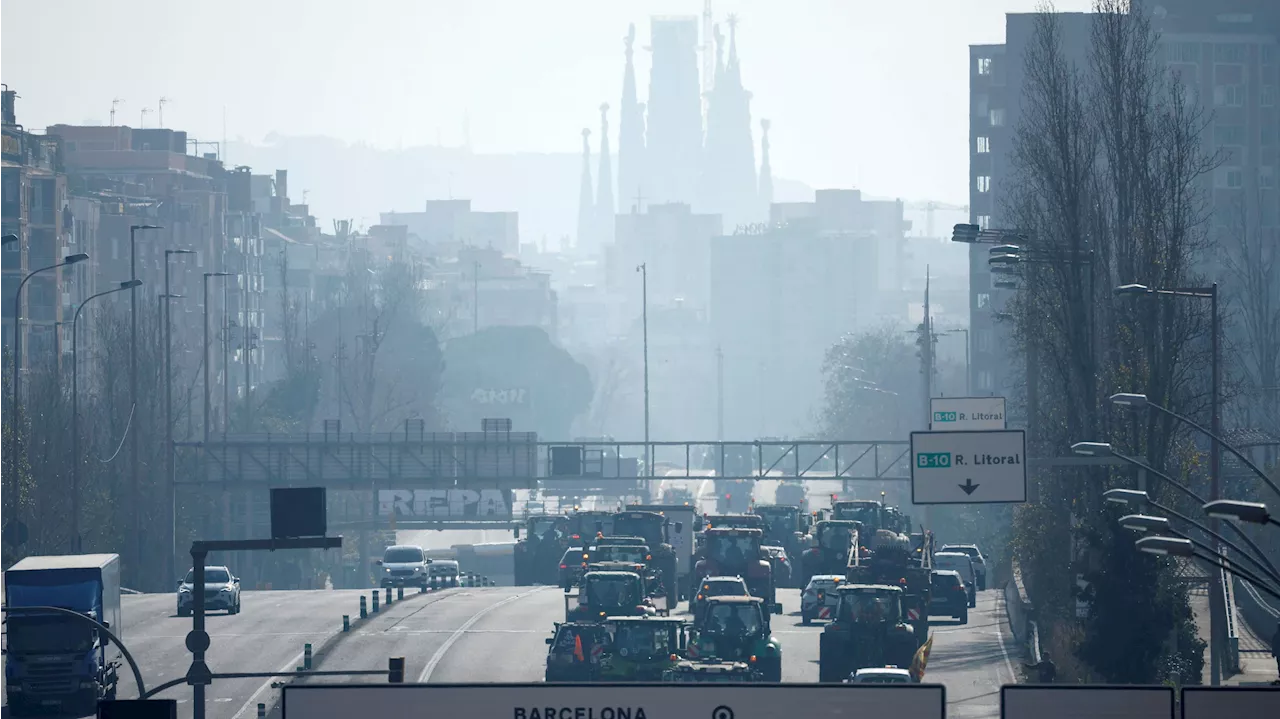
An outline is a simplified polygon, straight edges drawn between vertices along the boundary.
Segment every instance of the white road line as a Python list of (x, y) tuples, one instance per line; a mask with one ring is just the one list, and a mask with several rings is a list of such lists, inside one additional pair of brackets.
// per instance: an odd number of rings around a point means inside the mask
[[(1009, 673), (1011, 684), (1017, 682), (1017, 676), (1014, 672), (1009, 654), (1005, 645), (1003, 637), (1004, 618), (997, 614), (997, 621), (996, 634), (1003, 657), (1005, 665)], [(998, 606), (1003, 606), (1004, 602), (1003, 593), (1001, 593), (998, 600), (999, 602)], [(1007, 617), (1007, 611), (1002, 614)]]
[[(256, 708), (256, 703), (259, 696), (265, 691), (271, 688), (272, 682), (279, 680), (276, 678), (270, 678), (265, 682), (254, 692), (240, 709), (233, 715), (232, 719), (238, 719), (244, 714), (252, 708)], [(302, 664), (303, 658), (303, 653), (301, 652), (280, 668), (278, 672), (282, 673), (295, 671), (296, 668)]]
[(424, 668), (418, 679), (418, 683), (427, 683), (434, 670), (454, 643), (464, 635), (473, 625), (490, 612), (517, 600), (546, 589), (544, 585), (531, 590), (514, 595), (480, 610), (455, 631), (451, 635), (435, 652)]

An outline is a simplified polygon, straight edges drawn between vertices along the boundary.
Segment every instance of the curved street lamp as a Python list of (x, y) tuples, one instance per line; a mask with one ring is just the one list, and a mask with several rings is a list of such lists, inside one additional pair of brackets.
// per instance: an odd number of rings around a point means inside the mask
[(73, 445), (72, 500), (71, 522), (72, 552), (80, 552), (79, 509), (79, 482), (81, 461), (78, 404), (78, 321), (81, 312), (91, 301), (109, 294), (132, 289), (143, 284), (141, 280), (134, 279), (118, 283), (117, 287), (92, 295), (79, 304), (73, 315), (72, 326), (72, 354), (73, 376), (72, 401), (73, 417), (72, 433)]
[(1164, 536), (1145, 536), (1136, 540), (1135, 545), (1140, 551), (1161, 556), (1174, 556), (1200, 559), (1207, 562), (1215, 567), (1248, 581), (1251, 585), (1275, 598), (1280, 600), (1280, 593), (1273, 589), (1250, 573), (1226, 561), (1222, 555), (1216, 553), (1202, 554), (1195, 553), (1196, 546), (1190, 539)]
[[(13, 424), (11, 453), (16, 463), (19, 444), (18, 439), (20, 434), (18, 427), (20, 398), (21, 338), (22, 292), (27, 282), (36, 275), (62, 267), (69, 266), (88, 259), (89, 255), (85, 253), (76, 253), (65, 257), (62, 262), (38, 269), (30, 273), (21, 280), (15, 294), (14, 321), (13, 396), (13, 416), (11, 420)], [(15, 235), (8, 235), (15, 240), (7, 240), (4, 245), (17, 240)]]

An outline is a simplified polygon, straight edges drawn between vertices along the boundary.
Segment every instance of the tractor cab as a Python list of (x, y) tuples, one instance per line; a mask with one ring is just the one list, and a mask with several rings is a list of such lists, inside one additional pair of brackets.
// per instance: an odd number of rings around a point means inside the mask
[[(640, 574), (633, 571), (589, 571), (583, 577), (578, 595), (565, 595), (566, 621), (601, 622), (611, 616), (638, 616), (657, 613), (646, 595), (644, 582)], [(577, 598), (577, 607), (571, 607), (570, 603), (573, 598)]]
[(660, 681), (665, 673), (678, 663), (685, 650), (685, 621), (681, 619), (652, 617), (608, 617), (604, 625), (610, 636), (600, 675), (604, 681)]
[(906, 621), (903, 588), (894, 586), (867, 584), (844, 584), (838, 588), (839, 601), (834, 621), (825, 628), (820, 638), (820, 682), (839, 682), (861, 668), (895, 666), (905, 669), (910, 667), (918, 645), (913, 626)]
[(757, 597), (722, 596), (711, 598), (701, 607), (692, 627), (688, 651), (690, 658), (748, 663), (758, 674), (761, 681), (772, 682), (781, 681), (781, 651), (779, 643), (772, 637), (770, 622), (771, 616), (762, 600)]
[(704, 532), (705, 544), (702, 556), (695, 568), (697, 574), (702, 577), (717, 576), (740, 576), (744, 579), (751, 594), (765, 601), (768, 610), (781, 614), (781, 606), (776, 600), (776, 588), (773, 583), (772, 566), (761, 546), (763, 532), (759, 529), (743, 529), (713, 528)]

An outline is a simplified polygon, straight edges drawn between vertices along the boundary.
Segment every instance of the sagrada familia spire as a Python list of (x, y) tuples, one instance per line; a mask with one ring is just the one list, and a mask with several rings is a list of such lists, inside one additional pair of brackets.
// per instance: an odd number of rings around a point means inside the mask
[(770, 211), (770, 206), (773, 201), (773, 186), (770, 159), (770, 147), (768, 134), (771, 126), (770, 120), (763, 118), (760, 122), (762, 131), (762, 149), (759, 182), (759, 200), (763, 213), (763, 218), (768, 219)]
[(590, 161), (590, 150), (589, 137), (592, 131), (585, 127), (582, 131), (583, 154), (576, 242), (578, 248), (589, 251), (596, 249), (596, 211), (593, 194)]
[(722, 214), (724, 230), (731, 231), (736, 226), (759, 220), (758, 192), (750, 111), (751, 94), (743, 86), (736, 44), (737, 17), (729, 16), (729, 44), (727, 65), (720, 61), (723, 39), (717, 27), (717, 69), (714, 85), (709, 98), (701, 193), (701, 210)]
[(618, 198), (623, 211), (627, 212), (643, 194), (644, 186), (645, 122), (645, 106), (638, 102), (633, 59), (633, 46), (635, 39), (635, 26), (631, 23), (625, 41), (625, 66), (621, 106), (618, 169)]
[(605, 103), (600, 106), (601, 122), (600, 159), (596, 197), (596, 219), (597, 235), (594, 241), (598, 245), (612, 242), (614, 238), (615, 220), (615, 208), (613, 190), (613, 176), (611, 165), (608, 118), (607, 113), (609, 105)]
[(703, 140), (699, 73), (697, 53), (698, 37), (698, 17), (652, 17), (650, 38), (652, 57), (648, 103), (645, 171), (648, 184), (644, 189), (654, 202), (697, 203)]

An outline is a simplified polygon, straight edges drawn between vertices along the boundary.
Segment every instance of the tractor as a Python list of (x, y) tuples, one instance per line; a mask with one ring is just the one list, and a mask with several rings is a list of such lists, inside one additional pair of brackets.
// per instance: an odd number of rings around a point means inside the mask
[(927, 637), (928, 623), (928, 611), (932, 588), (932, 532), (922, 533), (920, 544), (915, 544), (909, 536), (884, 529), (874, 532), (874, 551), (858, 545), (849, 554), (849, 565), (846, 570), (846, 579), (852, 583), (898, 586), (903, 592), (904, 621), (914, 627), (916, 641), (922, 644)]
[[(803, 552), (808, 547), (806, 539), (807, 517), (799, 506), (791, 505), (755, 505), (752, 509), (753, 514), (760, 516), (766, 522), (764, 540), (764, 544), (781, 547), (785, 550), (788, 564), (792, 567), (798, 566)], [(798, 572), (792, 579), (799, 579)]]
[(600, 664), (599, 680), (609, 682), (656, 682), (677, 665), (685, 649), (685, 621), (681, 619), (642, 616), (638, 617), (609, 617), (604, 625), (610, 637)]
[(658, 512), (638, 510), (628, 510), (611, 515), (612, 528), (617, 535), (642, 537), (649, 549), (646, 563), (661, 588), (660, 595), (666, 596), (666, 607), (669, 611), (675, 608), (680, 598), (680, 587), (677, 557), (669, 539), (668, 533), (672, 528), (667, 517)]
[(517, 527), (513, 532), (517, 541), (513, 551), (513, 569), (516, 586), (527, 586), (535, 584), (553, 585), (559, 583), (558, 570), (560, 561), (566, 549), (570, 546), (566, 530), (568, 521), (564, 515), (535, 514), (527, 517), (524, 524), (525, 536), (521, 539), (521, 528)]
[(801, 557), (799, 584), (805, 587), (814, 575), (840, 575), (845, 573), (848, 565), (850, 551), (856, 543), (857, 536), (862, 527), (859, 522), (847, 520), (828, 520), (817, 521), (814, 532), (813, 545), (804, 551)]
[(772, 636), (770, 624), (771, 615), (766, 609), (764, 602), (759, 597), (720, 596), (712, 598), (703, 605), (694, 620), (687, 649), (688, 659), (699, 662), (746, 663), (752, 671), (752, 680), (760, 682), (781, 682), (782, 656), (780, 643)]
[[(657, 614), (656, 610), (646, 595), (644, 581), (640, 574), (633, 571), (588, 571), (583, 577), (578, 595), (565, 594), (566, 622), (582, 622), (599, 623), (612, 616), (640, 616)], [(570, 607), (571, 597), (579, 601), (576, 607)]]
[(712, 528), (705, 531), (705, 545), (701, 557), (695, 566), (695, 575), (699, 577), (722, 576), (739, 576), (743, 578), (751, 595), (760, 598), (765, 604), (766, 610), (780, 614), (782, 610), (781, 604), (777, 602), (771, 564), (761, 549), (762, 531), (758, 529), (722, 528)]
[(838, 588), (839, 600), (834, 621), (825, 627), (820, 637), (819, 681), (823, 683), (840, 683), (860, 668), (893, 666), (905, 669), (910, 667), (918, 646), (914, 628), (905, 621), (903, 605), (904, 592), (899, 586), (860, 584), (843, 584)]

